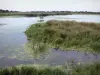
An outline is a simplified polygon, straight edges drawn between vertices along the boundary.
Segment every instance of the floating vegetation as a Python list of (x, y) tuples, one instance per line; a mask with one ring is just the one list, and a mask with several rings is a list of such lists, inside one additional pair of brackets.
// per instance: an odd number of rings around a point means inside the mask
[(8, 55), (9, 60), (10, 59), (14, 59), (15, 58), (19, 60), (23, 60), (32, 59), (34, 58), (30, 57), (30, 55), (24, 50), (24, 46), (26, 45), (22, 45), (18, 46), (14, 46), (13, 48), (8, 48), (8, 50), (6, 51)]

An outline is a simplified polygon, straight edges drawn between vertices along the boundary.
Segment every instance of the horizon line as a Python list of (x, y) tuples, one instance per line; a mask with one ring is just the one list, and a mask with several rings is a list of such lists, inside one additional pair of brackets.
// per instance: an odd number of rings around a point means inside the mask
[(84, 11), (80, 10), (26, 10), (22, 11), (20, 10), (16, 10), (4, 9), (0, 8), (0, 10), (6, 10), (11, 11), (24, 12), (28, 12), (41, 11), (48, 12), (59, 11), (63, 11), (76, 12), (100, 12), (100, 11), (94, 11), (82, 10)]

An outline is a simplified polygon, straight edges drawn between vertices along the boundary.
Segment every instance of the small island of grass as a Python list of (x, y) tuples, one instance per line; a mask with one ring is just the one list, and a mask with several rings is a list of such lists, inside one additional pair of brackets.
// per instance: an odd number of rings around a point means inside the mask
[(63, 50), (80, 50), (95, 51), (99, 51), (100, 53), (100, 23), (84, 22), (68, 21), (63, 21), (51, 20), (43, 23), (39, 23), (31, 25), (25, 32), (25, 33), (27, 36), (28, 40), (30, 40), (32, 42), (33, 46), (33, 48), (39, 47), (40, 48), (48, 47), (49, 48), (55, 48)]

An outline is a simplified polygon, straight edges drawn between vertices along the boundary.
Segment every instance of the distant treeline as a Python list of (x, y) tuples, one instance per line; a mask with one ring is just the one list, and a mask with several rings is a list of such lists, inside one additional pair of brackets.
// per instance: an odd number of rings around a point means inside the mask
[(30, 11), (33, 12), (42, 12), (40, 13), (46, 12), (50, 13), (50, 12), (63, 13), (87, 13), (96, 14), (100, 14), (100, 12), (96, 12), (88, 11)]
[(28, 12), (15, 11), (4, 10), (0, 9), (0, 15), (2, 16), (6, 16), (7, 14), (7, 16), (11, 15), (9, 16), (14, 15), (27, 16), (42, 16), (55, 15), (63, 15), (76, 14), (100, 14), (100, 12), (96, 12), (88, 11), (26, 11)]
[(10, 12), (19, 12), (17, 11), (12, 11), (0, 9), (0, 13), (4, 13), (5, 11), (5, 13)]

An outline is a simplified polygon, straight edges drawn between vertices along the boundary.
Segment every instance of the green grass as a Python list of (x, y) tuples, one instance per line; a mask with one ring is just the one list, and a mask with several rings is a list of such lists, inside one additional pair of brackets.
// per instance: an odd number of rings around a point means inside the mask
[(66, 72), (61, 69), (63, 68), (57, 67), (49, 67), (45, 65), (44, 66), (42, 65), (43, 66), (37, 65), (29, 65), (31, 66), (27, 65), (28, 66), (23, 65), (22, 66), (12, 67), (0, 69), (0, 75), (67, 75), (67, 73)]
[(23, 65), (14, 67), (2, 68), (0, 70), (0, 75), (100, 75), (100, 63), (94, 63), (96, 64), (86, 65), (82, 65), (74, 67), (69, 71), (69, 70), (64, 67), (66, 66), (56, 66), (54, 67), (55, 66), (51, 67), (46, 65), (25, 65), (27, 66)]
[(27, 36), (28, 40), (31, 40), (29, 41), (33, 42), (33, 49), (35, 44), (36, 45), (37, 44), (39, 48), (41, 42), (42, 43), (47, 44), (43, 46), (46, 46), (44, 47), (48, 46), (48, 48), (58, 48), (62, 50), (84, 50), (91, 51), (100, 52), (100, 23), (94, 23), (84, 22), (68, 21), (64, 21), (50, 20), (52, 21), (48, 21), (44, 23), (39, 23), (31, 25), (25, 32)]
[(73, 69), (72, 75), (100, 75), (100, 63), (94, 63), (96, 64), (82, 66), (79, 66)]

